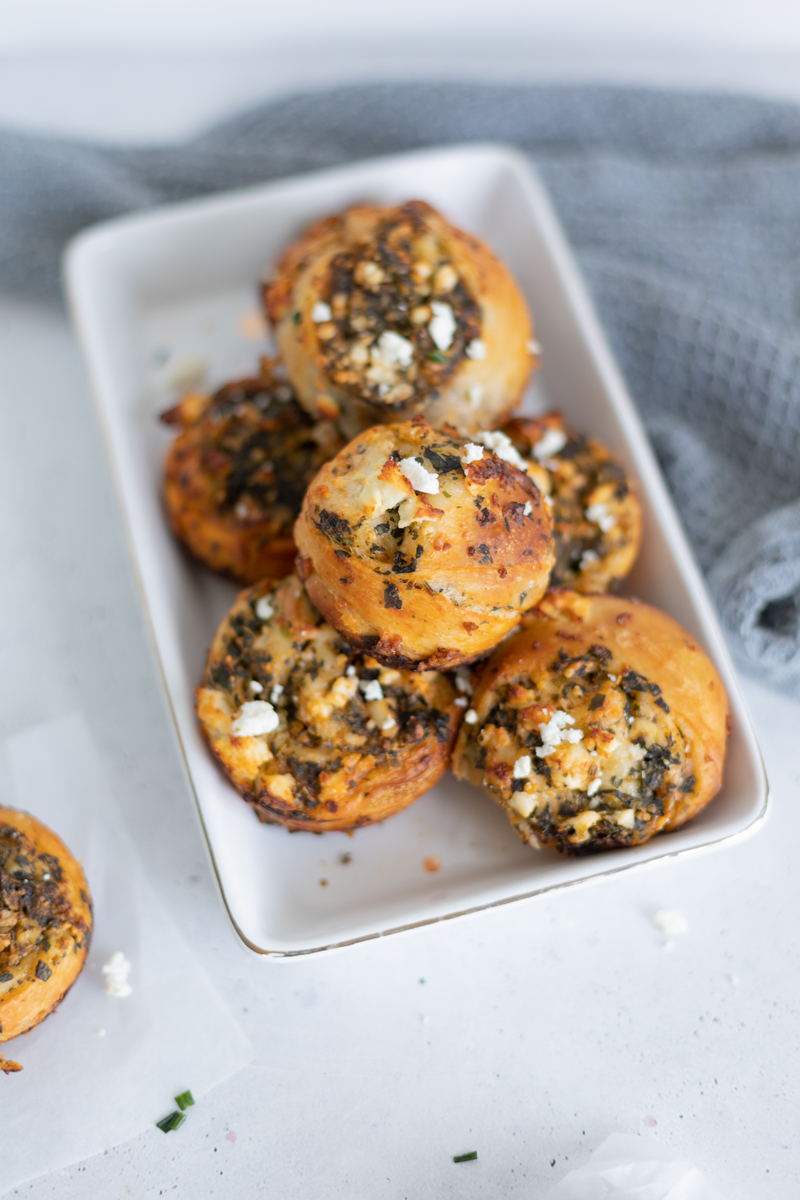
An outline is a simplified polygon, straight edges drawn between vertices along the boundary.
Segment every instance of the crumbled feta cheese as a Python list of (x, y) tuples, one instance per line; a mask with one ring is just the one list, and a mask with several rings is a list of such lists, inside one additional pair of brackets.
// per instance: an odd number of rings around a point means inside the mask
[(486, 355), (486, 344), (480, 339), (473, 339), (467, 346), (465, 352), (468, 358), (477, 361), (484, 359)]
[(384, 512), (395, 507), (404, 500), (408, 498), (408, 491), (389, 479), (382, 480), (372, 475), (367, 480), (363, 488), (359, 499), (364, 511), (373, 518), (380, 518)]
[(676, 909), (662, 909), (653, 914), (653, 923), (664, 933), (667, 938), (673, 938), (688, 932), (688, 923), (684, 915)]
[(271, 732), (280, 726), (280, 718), (270, 702), (258, 701), (246, 701), (241, 707), (238, 717), (232, 722), (231, 729), (234, 736), (247, 737), (260, 736)]
[(234, 508), (235, 515), (239, 518), (242, 519), (246, 519), (249, 513), (249, 508), (246, 501), (238, 501)]
[(579, 729), (574, 730), (567, 728), (575, 723), (573, 718), (568, 714), (557, 709), (548, 722), (540, 724), (538, 728), (543, 742), (542, 746), (536, 749), (537, 756), (543, 758), (548, 756), (554, 752), (556, 748), (564, 742), (575, 744), (583, 739), (583, 732)]
[(523, 516), (531, 516), (533, 511), (531, 501), (526, 501), (523, 510)]
[(552, 498), (548, 495), (544, 495), (544, 501), (545, 505), (551, 510), (553, 506)]
[(381, 335), (377, 342), (371, 349), (371, 358), (387, 366), (398, 366), (402, 368), (407, 368), (413, 360), (414, 348), (410, 341), (393, 331), (387, 329)]
[(591, 565), (599, 560), (599, 555), (594, 550), (588, 549), (582, 553), (580, 561), (580, 569), (585, 570)]
[(412, 456), (400, 460), (399, 468), (402, 473), (416, 491), (428, 494), (439, 494), (439, 478), (437, 474), (428, 470)]
[(44, 873), (42, 877), (44, 881), (50, 881), (52, 876), (48, 873)]
[(567, 436), (563, 431), (555, 428), (549, 428), (538, 442), (532, 447), (532, 452), (538, 461), (543, 461), (559, 453), (567, 443)]
[(596, 778), (590, 782), (586, 790), (587, 797), (593, 797), (599, 790), (601, 786), (601, 778)]
[(521, 816), (525, 818), (529, 817), (537, 805), (537, 797), (524, 791), (512, 793), (509, 803), (511, 807)]
[(477, 440), (493, 452), (500, 458), (521, 469), (525, 470), (525, 463), (517, 451), (509, 437), (500, 431), (481, 431), (474, 435)]
[(256, 695), (260, 694), (263, 690), (263, 685), (255, 680), (251, 680), (248, 685), (248, 689), (254, 694)]
[(380, 683), (377, 679), (368, 681), (364, 680), (360, 681), (359, 686), (366, 701), (378, 701), (384, 699), (384, 694)]
[(353, 664), (349, 664), (346, 669), (345, 673), (347, 677), (352, 677), (356, 675), (356, 669)]
[(390, 713), (380, 728), (383, 733), (390, 732), (397, 724), (394, 716)]
[(258, 618), (263, 621), (269, 620), (274, 614), (274, 610), (269, 596), (262, 596), (256, 601), (255, 608), (255, 613)]
[(454, 705), (461, 708), (465, 708), (468, 706), (469, 702), (468, 698), (465, 696), (459, 696), (454, 699)]
[(617, 518), (608, 512), (608, 505), (601, 503), (594, 503), (586, 508), (585, 513), (586, 518), (591, 522), (598, 525), (602, 532), (609, 532), (617, 523)]
[(482, 460), (484, 451), (483, 447), (469, 441), (464, 448), (465, 452), (461, 460), (465, 466), (472, 462)]
[(435, 510), (430, 512), (426, 512), (419, 502), (419, 497), (416, 495), (412, 495), (401, 502), (398, 508), (398, 529), (404, 529), (411, 525), (413, 522), (434, 519)]
[(471, 407), (476, 408), (479, 406), (483, 398), (485, 387), (479, 383), (473, 383), (468, 389), (468, 397)]
[(607, 677), (611, 682), (616, 683), (618, 679), (616, 675), (609, 672), (608, 671), (607, 676)]
[(647, 751), (645, 747), (634, 744), (629, 747), (630, 758), (637, 762), (642, 760), (647, 756)]
[(323, 301), (317, 301), (314, 305), (311, 312), (311, 320), (315, 323), (324, 323), (330, 321), (332, 317), (332, 312), (330, 306)]
[(466, 695), (471, 695), (473, 691), (472, 675), (468, 666), (461, 665), (457, 668), (455, 674), (455, 684), (458, 691)]
[(273, 687), (270, 694), (270, 701), (273, 705), (277, 703), (284, 690), (283, 685), (276, 683)]
[(614, 814), (614, 819), (617, 824), (624, 828), (633, 828), (635, 824), (635, 809), (618, 810)]
[(433, 341), (439, 350), (443, 351), (450, 348), (457, 327), (457, 323), (451, 306), (443, 302), (434, 300), (429, 304), (434, 315), (428, 326), (428, 331)]
[(532, 769), (532, 760), (530, 755), (525, 755), (520, 757), (516, 760), (513, 768), (512, 777), (515, 779), (522, 779), (527, 778), (531, 775)]
[(473, 709), (469, 709), (465, 714), (464, 721), (468, 724), (475, 724), (478, 720), (478, 716), (477, 712)]
[(104, 991), (112, 997), (123, 999), (131, 995), (132, 987), (129, 981), (129, 976), (133, 965), (120, 950), (112, 954), (100, 970), (105, 978)]
[(541, 343), (535, 339), (529, 339), (526, 346), (529, 353), (536, 356), (541, 355), (542, 351)]

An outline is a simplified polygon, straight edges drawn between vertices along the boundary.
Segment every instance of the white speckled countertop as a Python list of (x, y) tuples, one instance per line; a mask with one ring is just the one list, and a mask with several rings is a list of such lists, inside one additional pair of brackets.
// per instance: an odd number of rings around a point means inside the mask
[[(652, 1132), (701, 1168), (729, 1200), (800, 1195), (800, 1158), (797, 1147), (800, 937), (795, 919), (800, 832), (793, 810), (800, 782), (796, 748), (800, 705), (744, 681), (771, 782), (772, 814), (756, 836), (734, 845), (319, 959), (265, 964), (240, 951), (219, 902), (177, 755), (144, 626), (103, 450), (77, 348), (63, 316), (7, 300), (0, 302), (0, 564), (0, 735), (76, 709), (83, 712), (130, 817), (130, 828), (159, 894), (256, 1047), (256, 1062), (204, 1097), (180, 1132), (166, 1136), (155, 1128), (103, 1155), (32, 1181), (8, 1194), (27, 1197), (152, 1197), (411, 1198), (537, 1197), (613, 1132)], [(128, 137), (159, 132), (153, 104), (146, 106), (138, 126), (129, 114), (140, 64), (128, 67), (130, 86), (107, 91), (102, 70), (64, 66), (77, 128), (90, 132), (92, 103), (104, 96), (102, 131)], [(213, 115), (197, 63), (168, 71), (163, 61), (148, 68), (163, 109), (163, 132), (170, 135)], [(33, 99), (42, 70), (31, 60), (27, 73), (14, 66), (22, 97), (0, 82), (0, 119), (24, 118), (24, 86), (28, 86), (30, 125), (42, 125), (59, 96)], [(216, 114), (257, 97), (253, 61), (238, 74), (227, 66), (211, 92)], [(670, 947), (652, 917), (662, 907), (681, 911), (689, 927)], [(703, 73), (696, 63), (689, 74), (663, 65), (656, 82), (696, 83)], [(770, 71), (753, 63), (745, 81), (756, 91)], [(181, 94), (179, 118), (169, 118), (169, 87)], [(453, 1165), (452, 1155), (474, 1149), (478, 1162)], [(722, 82), (719, 64), (706, 70), (708, 83)], [(14, 1084), (0, 1077), (0, 1108)], [(604, 73), (565, 68), (565, 78)]]

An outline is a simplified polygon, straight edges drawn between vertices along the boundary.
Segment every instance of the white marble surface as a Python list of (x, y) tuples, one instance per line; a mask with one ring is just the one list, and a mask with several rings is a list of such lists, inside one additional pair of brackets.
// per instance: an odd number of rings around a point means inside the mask
[[(757, 835), (739, 844), (319, 959), (265, 964), (239, 949), (218, 901), (149, 647), (113, 492), (78, 352), (64, 317), (7, 300), (0, 303), (0, 564), (0, 735), (73, 710), (85, 713), (156, 889), (257, 1047), (257, 1063), (207, 1095), (180, 1132), (166, 1136), (155, 1128), (108, 1153), (23, 1185), (10, 1194), (32, 1198), (207, 1196), (318, 1198), (536, 1197), (613, 1132), (653, 1132), (681, 1157), (693, 1160), (730, 1200), (799, 1195), (800, 1163), (797, 1147), (800, 937), (794, 916), (800, 829), (794, 814), (800, 775), (795, 754), (800, 706), (751, 682), (745, 685), (773, 787), (771, 817)], [(669, 950), (651, 918), (663, 906), (681, 910), (690, 928)], [(85, 114), (103, 90), (87, 69), (68, 103)], [(164, 112), (165, 137), (210, 114), (185, 107), (177, 124)], [(135, 125), (119, 96), (116, 119), (123, 134)], [(474, 1148), (478, 1161), (454, 1166), (451, 1156)], [(216, 92), (218, 113), (242, 101)], [(44, 119), (40, 100), (29, 97), (28, 113)], [(102, 120), (107, 131), (115, 125), (107, 104)]]

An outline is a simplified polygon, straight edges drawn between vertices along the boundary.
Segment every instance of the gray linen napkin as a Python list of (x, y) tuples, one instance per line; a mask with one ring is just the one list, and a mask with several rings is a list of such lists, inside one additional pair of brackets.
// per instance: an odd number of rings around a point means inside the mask
[(57, 299), (59, 254), (67, 237), (85, 225), (133, 209), (407, 148), (461, 141), (503, 140), (527, 151), (545, 179), (590, 283), (600, 315), (649, 430), (701, 565), (706, 572), (735, 655), (763, 678), (800, 695), (800, 108), (739, 97), (679, 94), (606, 87), (396, 84), (353, 87), (293, 97), (250, 111), (180, 146), (124, 149), (0, 131), (0, 288), (28, 297)]

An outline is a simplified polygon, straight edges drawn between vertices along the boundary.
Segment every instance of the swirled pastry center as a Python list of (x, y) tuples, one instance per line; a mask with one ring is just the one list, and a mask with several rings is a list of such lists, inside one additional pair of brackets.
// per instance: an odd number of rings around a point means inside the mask
[(265, 789), (286, 800), (286, 811), (300, 821), (321, 805), (336, 813), (339, 802), (330, 798), (355, 785), (379, 764), (401, 763), (407, 750), (430, 736), (445, 746), (452, 738), (452, 688), (439, 672), (410, 673), (388, 668), (354, 651), (319, 615), (293, 578), (271, 595), (240, 602), (230, 620), (220, 654), (210, 660), (199, 699), (200, 720), (210, 721), (210, 706), (225, 710), (226, 724), (239, 748), (230, 750), (229, 758), (240, 757), (255, 796)]
[(423, 402), (449, 379), (466, 356), (480, 355), (480, 308), (449, 259), (447, 248), (415, 212), (407, 207), (381, 223), (367, 245), (337, 254), (330, 262), (321, 298), (312, 313), (327, 376), (339, 388), (352, 397), (384, 406), (403, 406), (416, 399)]
[(4, 997), (30, 973), (43, 981), (50, 977), (51, 967), (45, 961), (35, 962), (40, 954), (49, 956), (48, 961), (53, 962), (52, 951), (62, 944), (81, 943), (87, 932), (85, 924), (76, 914), (62, 890), (64, 875), (58, 859), (53, 855), (37, 853), (35, 845), (24, 833), (14, 827), (3, 825), (0, 829), (0, 998)]
[(523, 676), (499, 689), (495, 702), (467, 753), (485, 774), (485, 786), (497, 795), (525, 840), (541, 840), (573, 853), (639, 841), (663, 825), (672, 806), (695, 788), (689, 746), (658, 685), (623, 664), (614, 664), (610, 650), (598, 643), (573, 656), (564, 648), (537, 677)]
[[(286, 523), (290, 522), (299, 510), (306, 487), (320, 466), (336, 452), (339, 443), (329, 423), (315, 424), (299, 405), (289, 384), (276, 379), (267, 378), (239, 381), (225, 386), (217, 392), (192, 427), (192, 439), (199, 449), (198, 468), (203, 479), (195, 482), (212, 495), (215, 506), (220, 513), (229, 513), (242, 520), (257, 520), (267, 516), (277, 520), (283, 512)], [(182, 405), (164, 417), (168, 423), (181, 420)]]

